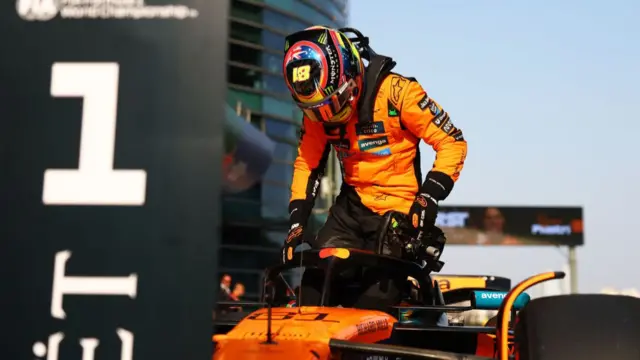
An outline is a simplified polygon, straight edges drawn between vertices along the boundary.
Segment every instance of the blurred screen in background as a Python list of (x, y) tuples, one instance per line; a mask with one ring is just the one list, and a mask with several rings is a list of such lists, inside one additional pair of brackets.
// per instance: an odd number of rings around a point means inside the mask
[(268, 136), (236, 114), (236, 113), (231, 107), (227, 106), (225, 114), (225, 154), (223, 160), (223, 182), (222, 186), (225, 193), (237, 193), (248, 189), (262, 178), (271, 164), (275, 148), (275, 144)]
[(441, 206), (436, 223), (446, 232), (449, 244), (482, 245), (559, 245), (576, 246), (584, 244), (583, 223), (583, 212), (581, 207), (528, 207), (486, 206)]

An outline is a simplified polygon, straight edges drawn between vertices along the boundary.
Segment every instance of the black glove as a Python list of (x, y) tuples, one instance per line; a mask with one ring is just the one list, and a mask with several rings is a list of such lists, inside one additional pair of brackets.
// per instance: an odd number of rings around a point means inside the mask
[(422, 240), (425, 235), (431, 231), (435, 224), (438, 212), (438, 202), (445, 199), (452, 190), (454, 183), (450, 176), (440, 172), (434, 171), (429, 172), (416, 197), (414, 202), (411, 207), (409, 213), (409, 220), (412, 225), (417, 231), (417, 239)]
[(295, 250), (298, 245), (302, 244), (304, 236), (303, 226), (299, 224), (293, 224), (289, 231), (288, 235), (283, 245), (282, 250), (282, 263), (285, 264), (289, 262), (293, 259), (293, 254)]
[(311, 212), (309, 202), (304, 200), (295, 200), (290, 202), (289, 207), (290, 229), (287, 237), (283, 245), (281, 257), (283, 264), (287, 263), (292, 260), (294, 252), (297, 246), (303, 244), (304, 234), (304, 229)]
[(430, 232), (431, 228), (434, 226), (438, 211), (438, 201), (428, 193), (420, 193), (416, 195), (415, 200), (410, 209), (409, 214), (409, 220), (414, 229), (418, 232), (416, 238), (421, 241), (424, 236), (424, 234)]

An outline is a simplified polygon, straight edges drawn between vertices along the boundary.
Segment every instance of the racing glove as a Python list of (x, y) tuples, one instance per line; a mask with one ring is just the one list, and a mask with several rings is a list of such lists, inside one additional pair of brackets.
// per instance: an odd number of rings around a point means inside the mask
[(449, 176), (443, 173), (435, 171), (431, 171), (427, 176), (418, 193), (411, 207), (408, 215), (413, 228), (417, 230), (417, 239), (422, 240), (426, 233), (427, 235), (435, 225), (438, 211), (438, 202), (445, 199), (452, 190), (454, 182)]
[(418, 233), (417, 238), (421, 240), (426, 232), (435, 225), (438, 209), (438, 201), (428, 193), (421, 193), (417, 194), (409, 212), (409, 218), (414, 229), (416, 229)]
[(285, 264), (292, 260), (294, 251), (295, 251), (296, 247), (302, 244), (304, 239), (304, 229), (308, 216), (308, 211), (306, 211), (306, 202), (295, 200), (289, 204), (290, 216), (290, 228), (286, 239), (282, 248), (282, 263)]
[(295, 250), (298, 245), (302, 244), (304, 236), (303, 226), (299, 224), (293, 224), (289, 231), (289, 232), (282, 249), (282, 263), (284, 264), (290, 262), (293, 258), (293, 254)]

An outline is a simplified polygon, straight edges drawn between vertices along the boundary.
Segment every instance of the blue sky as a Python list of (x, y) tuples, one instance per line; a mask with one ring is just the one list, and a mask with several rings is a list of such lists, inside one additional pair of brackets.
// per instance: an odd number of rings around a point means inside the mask
[[(426, 89), (450, 114), (455, 125), (463, 129), (469, 145), (466, 167), (447, 204), (544, 205), (575, 205), (584, 207), (586, 245), (578, 251), (580, 292), (599, 292), (605, 285), (619, 288), (640, 287), (640, 145), (637, 139), (640, 127), (640, 1), (531, 0), (396, 0), (392, 1), (350, 0), (350, 24), (371, 38), (371, 45), (377, 52), (392, 56), (398, 63), (396, 70), (404, 75), (416, 77)], [(447, 264), (443, 272), (488, 273), (507, 276), (516, 281), (536, 272), (561, 269), (567, 260), (558, 249), (521, 247), (499, 248), (461, 247), (448, 247), (444, 254)], [(423, 169), (431, 167), (432, 157), (424, 156)]]

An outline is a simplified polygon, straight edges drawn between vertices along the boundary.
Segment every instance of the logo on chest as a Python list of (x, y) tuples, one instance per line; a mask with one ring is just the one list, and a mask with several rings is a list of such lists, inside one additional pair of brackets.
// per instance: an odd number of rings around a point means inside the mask
[(372, 135), (381, 134), (385, 133), (385, 127), (383, 121), (378, 121), (369, 123), (362, 124), (358, 123), (355, 127), (356, 131), (356, 135)]
[(387, 136), (381, 136), (383, 137), (379, 137), (368, 139), (362, 139), (358, 141), (358, 145), (360, 150), (362, 151), (366, 151), (372, 149), (384, 146), (389, 144), (389, 141)]

